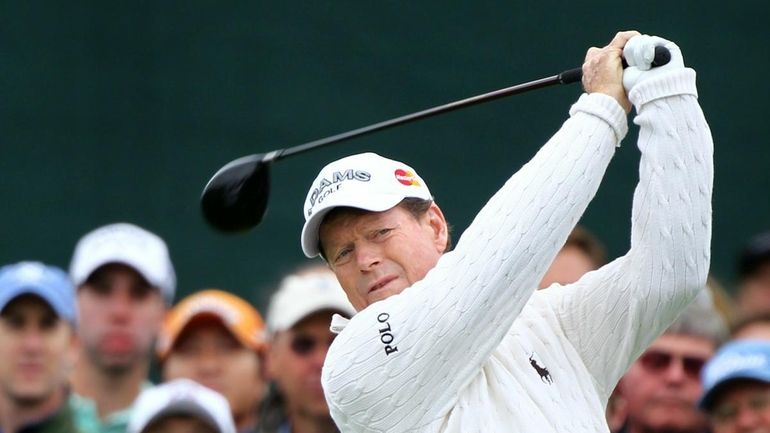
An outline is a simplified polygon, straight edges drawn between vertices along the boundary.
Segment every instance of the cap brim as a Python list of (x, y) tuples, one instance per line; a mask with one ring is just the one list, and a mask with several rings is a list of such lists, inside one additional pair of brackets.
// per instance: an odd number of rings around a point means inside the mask
[(173, 350), (179, 337), (190, 324), (196, 320), (207, 317), (215, 319), (242, 345), (248, 349), (257, 350), (262, 350), (265, 346), (255, 346), (254, 343), (232, 326), (230, 326), (226, 319), (216, 312), (211, 310), (202, 310), (180, 322), (176, 328), (171, 330), (167, 337), (167, 343), (159, 350), (155, 353), (160, 361), (164, 361)]
[(153, 423), (158, 421), (163, 418), (176, 415), (186, 415), (195, 417), (202, 420), (218, 431), (221, 431), (222, 429), (218, 422), (208, 409), (200, 405), (200, 404), (188, 401), (183, 401), (170, 404), (162, 408), (149, 418), (139, 430), (141, 431)]
[(356, 313), (351, 306), (331, 301), (332, 302), (319, 303), (310, 308), (288, 312), (283, 315), (272, 324), (270, 332), (280, 332), (290, 329), (308, 317), (318, 312), (327, 311), (338, 313), (351, 318)]
[(697, 404), (700, 409), (708, 411), (713, 405), (715, 397), (728, 385), (733, 382), (741, 380), (751, 380), (770, 384), (770, 371), (740, 371), (729, 375), (721, 379), (708, 390), (703, 395)]
[(160, 290), (164, 297), (169, 297), (169, 288), (165, 287), (161, 277), (155, 274), (152, 270), (147, 267), (143, 261), (128, 255), (110, 255), (90, 262), (80, 270), (79, 274), (73, 277), (75, 285), (79, 286), (85, 283), (88, 279), (95, 271), (103, 266), (110, 264), (121, 264), (130, 267), (136, 271), (149, 283)]
[(0, 312), (11, 302), (18, 297), (29, 294), (34, 295), (40, 298), (50, 306), (58, 316), (63, 318), (71, 323), (76, 322), (76, 314), (74, 309), (67, 309), (65, 300), (60, 298), (54, 293), (41, 287), (34, 285), (24, 285), (11, 290), (6, 291), (0, 295)]
[(380, 194), (373, 197), (357, 197), (354, 204), (350, 196), (345, 200), (341, 199), (331, 203), (316, 212), (307, 219), (303, 227), (301, 237), (301, 243), (304, 255), (309, 258), (317, 257), (320, 253), (319, 246), (319, 228), (325, 217), (330, 211), (338, 207), (349, 207), (374, 212), (381, 212), (386, 211), (394, 207), (406, 197), (402, 195), (386, 195)]

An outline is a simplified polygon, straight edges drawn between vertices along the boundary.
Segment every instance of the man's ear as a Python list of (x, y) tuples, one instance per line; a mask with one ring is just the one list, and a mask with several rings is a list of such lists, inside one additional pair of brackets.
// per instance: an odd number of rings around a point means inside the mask
[(260, 353), (259, 360), (260, 358), (260, 375), (263, 380), (268, 381), (273, 379), (273, 366), (275, 362), (272, 349), (271, 342), (266, 342), (263, 348)]
[(426, 218), (428, 219), (428, 223), (432, 232), (433, 240), (438, 252), (443, 253), (446, 249), (448, 242), (448, 225), (442, 211), (434, 202), (429, 208), (426, 214)]
[(280, 364), (280, 360), (278, 358), (277, 350), (273, 347), (276, 343), (276, 339), (281, 337), (278, 335), (273, 335), (271, 341), (266, 344), (263, 358), (262, 370), (263, 378), (267, 381), (275, 380), (276, 366)]

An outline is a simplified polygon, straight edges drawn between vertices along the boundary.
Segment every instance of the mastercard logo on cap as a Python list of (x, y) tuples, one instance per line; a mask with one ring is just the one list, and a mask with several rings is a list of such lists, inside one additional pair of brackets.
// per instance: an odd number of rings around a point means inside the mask
[(396, 180), (402, 184), (408, 186), (420, 186), (419, 182), (416, 178), (413, 172), (401, 169), (396, 169), (394, 173)]

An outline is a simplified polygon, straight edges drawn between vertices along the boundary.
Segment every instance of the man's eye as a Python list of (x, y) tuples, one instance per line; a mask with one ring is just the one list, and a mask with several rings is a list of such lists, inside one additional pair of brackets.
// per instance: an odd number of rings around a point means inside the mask
[(382, 236), (386, 235), (392, 231), (392, 229), (390, 228), (384, 228), (377, 231), (377, 236)]
[(336, 254), (335, 259), (335, 263), (339, 263), (346, 260), (349, 257), (352, 250), (351, 248), (346, 248), (341, 250)]

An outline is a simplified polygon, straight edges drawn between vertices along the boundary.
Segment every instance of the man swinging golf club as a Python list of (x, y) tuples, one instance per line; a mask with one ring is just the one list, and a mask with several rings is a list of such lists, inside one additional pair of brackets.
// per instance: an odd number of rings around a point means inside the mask
[[(585, 94), (573, 105), (565, 125), (487, 203), (450, 253), (444, 253), (449, 243), (447, 224), (424, 182), (410, 166), (369, 153), (346, 157), (325, 166), (313, 183), (306, 199), (302, 246), (306, 256), (323, 255), (358, 312), (349, 322), (335, 317), (331, 329), (340, 331), (326, 358), (322, 380), (332, 416), (343, 432), (608, 432), (604, 416), (605, 403), (622, 373), (655, 337), (665, 329), (705, 284), (710, 254), (712, 167), (712, 138), (696, 98), (695, 71), (685, 68), (679, 47), (665, 39), (621, 31), (605, 48), (589, 48), (583, 67)], [(633, 102), (638, 114), (634, 122), (639, 123), (640, 180), (634, 195), (631, 242), (628, 253), (570, 285), (537, 291), (538, 283), (595, 193), (611, 157), (627, 131), (627, 115)], [(655, 46), (665, 46), (671, 53), (670, 63), (657, 68), (649, 68)], [(631, 67), (622, 70), (621, 54)]]

